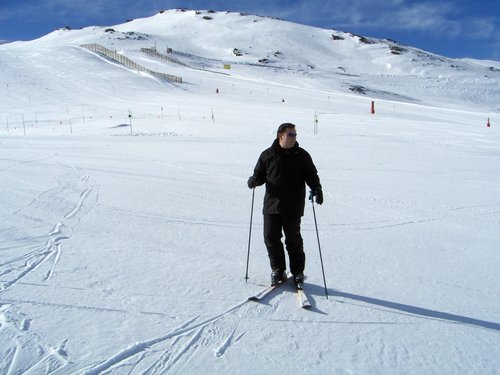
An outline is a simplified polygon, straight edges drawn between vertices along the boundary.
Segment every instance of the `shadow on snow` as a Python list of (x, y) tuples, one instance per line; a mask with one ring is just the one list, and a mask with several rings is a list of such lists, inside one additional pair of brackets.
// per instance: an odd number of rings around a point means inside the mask
[[(373, 305), (400, 311), (409, 314), (426, 318), (439, 320), (475, 326), (492, 330), (500, 331), (500, 323), (491, 322), (470, 317), (438, 311), (410, 305), (378, 299), (376, 298), (353, 294), (336, 290), (329, 290), (329, 297), (342, 297), (351, 300), (358, 301)], [(318, 296), (324, 294), (324, 289), (318, 286), (310, 285), (311, 293)]]

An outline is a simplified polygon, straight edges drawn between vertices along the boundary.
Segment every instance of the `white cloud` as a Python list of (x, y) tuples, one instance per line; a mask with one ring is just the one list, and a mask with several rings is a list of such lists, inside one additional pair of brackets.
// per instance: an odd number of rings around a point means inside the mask
[(126, 9), (130, 6), (124, 5), (129, 2), (118, 0), (109, 0), (105, 1), (97, 0), (48, 0), (41, 2), (22, 3), (11, 7), (6, 11), (0, 12), (0, 19), (2, 19), (2, 13), (6, 13), (6, 17), (42, 17), (49, 14), (51, 18), (62, 21), (70, 19), (75, 19), (104, 18), (111, 15), (123, 13), (123, 9)]
[(500, 38), (496, 31), (497, 27), (495, 24), (495, 19), (491, 17), (484, 17), (480, 18), (468, 18), (464, 20), (464, 29), (471, 37), (476, 39), (491, 38), (497, 39)]
[(401, 0), (387, 0), (382, 2), (378, 0), (338, 0), (334, 1), (314, 0), (294, 0), (269, 2), (257, 1), (252, 3), (255, 10), (261, 9), (260, 13), (268, 14), (306, 24), (319, 24), (323, 27), (339, 28), (349, 31), (349, 29), (366, 30), (372, 29), (405, 32), (416, 32), (432, 34), (436, 36), (457, 37), (464, 34), (475, 38), (493, 37), (495, 30), (494, 18), (486, 19), (468, 14), (463, 4), (458, 4), (452, 0), (441, 2)]

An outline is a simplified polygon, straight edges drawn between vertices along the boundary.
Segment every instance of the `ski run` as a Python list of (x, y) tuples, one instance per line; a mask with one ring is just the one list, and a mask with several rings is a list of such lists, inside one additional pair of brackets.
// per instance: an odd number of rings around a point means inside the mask
[[(392, 41), (374, 40), (369, 44), (356, 35), (238, 13), (172, 10), (119, 25), (56, 31), (36, 41), (0, 44), (0, 354), (0, 375), (70, 374), (271, 374), (498, 375), (500, 362), (500, 63), (492, 61), (453, 60), (406, 46), (399, 56), (391, 52)], [(324, 204), (315, 207), (328, 293), (326, 298), (313, 214), (308, 202), (301, 225), (306, 255), (304, 295), (290, 281), (263, 295), (271, 273), (262, 235), (263, 187), (256, 188), (247, 282), (245, 273), (252, 195), (246, 184), (260, 152), (272, 144), (279, 123), (296, 123), (298, 143), (312, 155), (323, 186)], [(80, 45), (97, 43), (151, 70), (182, 77), (183, 83), (170, 82), (144, 71), (131, 69)], [(140, 52), (153, 46), (186, 64), (174, 63)]]

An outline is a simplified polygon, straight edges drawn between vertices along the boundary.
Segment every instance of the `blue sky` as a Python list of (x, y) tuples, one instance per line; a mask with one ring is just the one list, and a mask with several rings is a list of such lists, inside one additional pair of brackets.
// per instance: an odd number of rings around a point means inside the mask
[(196, 0), (187, 1), (165, 0), (0, 0), (0, 40), (31, 40), (44, 35), (58, 28), (66, 26), (77, 28), (96, 25), (109, 26), (122, 23), (127, 19), (147, 17), (153, 15), (162, 9), (180, 8), (246, 12), (253, 14), (278, 17), (290, 21), (325, 28), (329, 28), (377, 38), (389, 38), (401, 43), (450, 57), (465, 57), (500, 60), (500, 0), (473, 1), (469, 0), (420, 1), (402, 0), (227, 0), (204, 1)]

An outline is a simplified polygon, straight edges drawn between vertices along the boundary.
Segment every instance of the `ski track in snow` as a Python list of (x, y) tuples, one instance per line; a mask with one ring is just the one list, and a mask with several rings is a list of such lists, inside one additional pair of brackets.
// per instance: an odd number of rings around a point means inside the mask
[[(78, 222), (87, 213), (85, 205), (94, 190), (90, 183), (88, 174), (82, 177), (76, 168), (71, 167), (69, 171), (58, 178), (58, 186), (38, 194), (25, 208), (18, 210), (14, 214), (27, 218), (29, 222), (47, 220), (44, 216), (45, 210), (51, 210), (55, 207), (63, 210), (56, 211), (60, 216), (61, 220), (52, 225), (52, 229), (45, 235), (9, 240), (0, 250), (15, 250), (16, 255), (2, 259), (0, 263), (0, 293), (14, 286), (21, 280), (31, 275), (41, 276), (41, 282), (48, 282), (54, 274), (58, 263), (63, 253), (63, 245), (66, 241), (70, 240)], [(0, 350), (0, 374), (36, 374), (40, 373), (54, 374), (60, 369), (62, 374), (67, 373), (67, 367), (70, 363), (65, 349), (66, 339), (57, 348), (49, 347), (38, 339), (38, 344), (33, 343), (34, 338), (30, 333), (31, 319), (25, 318), (20, 322), (12, 321), (6, 313), (11, 305), (3, 304), (0, 308), (0, 327), (3, 337), (10, 337), (9, 346)], [(99, 198), (97, 192), (95, 196), (96, 202)], [(45, 267), (43, 272), (35, 274), (37, 270), (41, 271)], [(61, 206), (53, 202), (62, 202)]]
[[(48, 208), (55, 200), (62, 201), (68, 198), (71, 205), (71, 196), (76, 193), (80, 196), (77, 201), (72, 203), (72, 207), (66, 213), (61, 213), (62, 219), (55, 224), (50, 232), (43, 236), (11, 240), (14, 245), (4, 247), (0, 250), (18, 248), (15, 252), (24, 254), (0, 261), (0, 292), (6, 290), (45, 264), (49, 263), (48, 269), (44, 274), (43, 281), (47, 281), (51, 278), (62, 255), (62, 245), (64, 241), (71, 239), (74, 230), (73, 223), (74, 219), (78, 220), (84, 216), (82, 208), (92, 190), (88, 181), (90, 176), (79, 177), (68, 173), (59, 182), (59, 187), (41, 193), (24, 209), (18, 210), (16, 214), (25, 216), (32, 220), (39, 221), (38, 212)], [(45, 242), (41, 244), (33, 241), (45, 238)], [(29, 250), (22, 253), (22, 249)]]
[[(154, 374), (162, 374), (171, 371), (182, 373), (183, 368), (189, 367), (193, 358), (202, 358), (200, 351), (206, 351), (202, 354), (210, 353), (217, 359), (221, 358), (250, 331), (260, 329), (254, 325), (254, 319), (273, 321), (272, 317), (285, 300), (296, 308), (296, 294), (284, 288), (285, 293), (273, 293), (259, 303), (245, 300), (236, 304), (222, 312), (197, 322), (200, 316), (195, 317), (170, 330), (165, 334), (148, 340), (135, 343), (96, 364), (87, 366), (76, 373), (80, 375), (95, 375), (103, 373)], [(230, 316), (237, 313), (235, 317)]]
[(52, 261), (47, 272), (45, 274), (43, 281), (47, 281), (52, 275), (56, 265), (60, 258), (61, 252), (61, 241), (69, 239), (69, 237), (63, 236), (57, 236), (53, 237), (49, 235), (50, 237), (46, 243), (40, 247), (35, 248), (35, 250), (21, 256), (10, 259), (0, 263), (0, 276), (11, 276), (2, 282), (0, 287), (0, 291), (4, 291), (6, 290), (32, 272), (36, 270), (46, 262)]
[[(72, 218), (74, 216), (81, 210), (82, 206), (83, 203), (88, 195), (91, 191), (91, 187), (87, 185), (87, 189), (83, 192), (81, 193), (79, 201), (77, 203), (71, 212), (64, 216), (65, 220), (66, 219)], [(85, 176), (82, 180), (82, 182), (87, 183), (89, 177)]]
[(66, 342), (63, 342), (60, 347), (56, 348), (49, 348), (48, 353), (37, 362), (26, 369), (23, 373), (40, 373), (53, 374), (56, 370), (60, 370), (64, 368), (69, 362), (66, 354), (64, 348)]
[[(295, 293), (281, 293), (264, 298), (266, 303), (257, 303), (245, 300), (236, 304), (222, 312), (198, 322), (199, 315), (174, 328), (165, 334), (151, 339), (133, 344), (97, 364), (88, 366), (76, 373), (80, 375), (95, 375), (103, 373), (154, 374), (162, 374), (171, 371), (182, 373), (183, 368), (189, 367), (193, 358), (201, 358), (203, 354), (211, 353), (215, 358), (221, 358), (251, 330), (258, 330), (253, 324), (253, 319), (271, 318), (278, 308), (283, 299), (287, 299), (295, 304)], [(231, 318), (231, 314), (237, 314), (236, 318)], [(272, 299), (273, 303), (269, 303)]]
[[(0, 357), (3, 359), (0, 362), (0, 373), (9, 375), (14, 374), (53, 374), (69, 365), (70, 361), (65, 349), (68, 340), (64, 340), (58, 347), (46, 347), (40, 342), (33, 346), (33, 337), (27, 332), (29, 325), (25, 320), (20, 327), (16, 327), (15, 323), (9, 320), (1, 311), (9, 309), (7, 304), (0, 307), (0, 328), (4, 337), (8, 337), (9, 346), (5, 348), (0, 348)], [(35, 361), (30, 361), (33, 357)], [(62, 373), (68, 373), (63, 371)]]
[[(136, 343), (121, 351), (109, 358), (96, 365), (85, 368), (78, 374), (92, 375), (96, 375), (120, 366), (125, 366), (124, 362), (138, 355), (142, 355), (137, 362), (133, 363), (132, 367), (138, 368), (141, 361), (148, 358), (143, 354), (156, 346), (160, 346), (171, 340), (174, 342), (167, 345), (167, 348), (162, 350), (157, 359), (152, 362), (144, 373), (149, 374), (162, 373), (176, 367), (182, 367), (197, 350), (202, 345), (207, 345), (213, 341), (210, 337), (212, 335), (218, 340), (222, 340), (223, 342), (216, 351), (216, 357), (221, 357), (230, 345), (231, 338), (234, 334), (234, 330), (230, 332), (228, 338), (221, 338), (220, 334), (214, 334), (214, 325), (223, 318), (237, 310), (247, 303), (246, 300), (231, 307), (222, 313), (215, 315), (200, 322), (195, 323), (198, 317), (192, 319), (161, 336), (145, 341)], [(187, 337), (187, 342), (182, 345), (178, 343), (182, 337)], [(207, 333), (204, 331), (211, 326)]]

